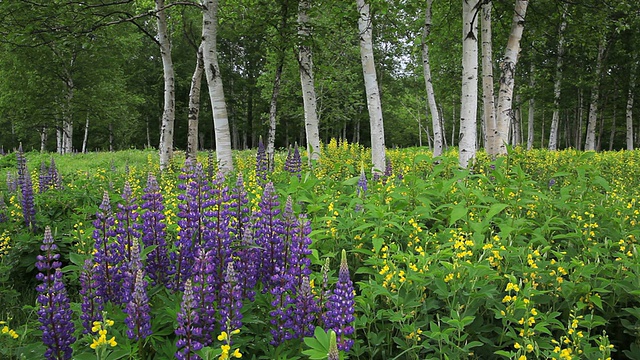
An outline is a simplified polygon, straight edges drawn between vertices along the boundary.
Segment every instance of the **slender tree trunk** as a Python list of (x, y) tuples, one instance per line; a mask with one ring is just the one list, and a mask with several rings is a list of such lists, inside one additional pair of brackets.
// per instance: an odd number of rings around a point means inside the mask
[(67, 69), (65, 77), (66, 78), (65, 82), (66, 88), (65, 101), (63, 111), (62, 136), (62, 147), (60, 153), (65, 154), (72, 153), (73, 149), (72, 143), (73, 135), (73, 114), (72, 103), (75, 91), (74, 81), (71, 74)]
[[(534, 136), (534, 120), (535, 100), (532, 94), (529, 100), (529, 104), (527, 124), (527, 150), (531, 150), (533, 148)], [(535, 77), (534, 75), (535, 71), (535, 67), (532, 62), (530, 69), (530, 87), (532, 90), (535, 86)]]
[(462, 87), (460, 121), (459, 152), (459, 165), (464, 168), (468, 166), (470, 161), (475, 157), (477, 146), (476, 142), (477, 132), (478, 72), (478, 50), (477, 27), (477, 19), (476, 15), (480, 4), (478, 0), (462, 0), (463, 5), (462, 50)]
[(113, 123), (114, 122), (110, 121), (108, 126), (109, 138), (109, 151), (112, 152), (115, 150), (114, 145), (114, 138), (113, 127)]
[(158, 39), (163, 66), (164, 90), (164, 103), (159, 145), (160, 169), (165, 170), (168, 166), (173, 154), (173, 142), (175, 114), (175, 86), (174, 69), (172, 59), (170, 37), (167, 27), (166, 11), (163, 9), (165, 5), (164, 0), (155, 0), (155, 4), (157, 12), (156, 15), (157, 19)]
[(191, 81), (191, 85), (189, 95), (188, 129), (187, 158), (195, 160), (197, 157), (199, 134), (198, 130), (199, 126), (200, 96), (202, 75), (204, 71), (203, 50), (203, 46), (202, 42), (198, 48), (196, 66)]
[(609, 145), (609, 151), (612, 151), (613, 149), (616, 132), (616, 121), (617, 113), (615, 105), (614, 104), (614, 109), (613, 113), (611, 130), (610, 134)]
[(85, 122), (84, 133), (82, 149), (82, 153), (87, 153), (88, 134), (89, 132), (89, 122), (90, 124), (89, 114), (87, 113)]
[(273, 171), (274, 162), (275, 142), (277, 119), (277, 102), (279, 94), (282, 74), (284, 63), (284, 53), (282, 53), (277, 64), (270, 103), (269, 118), (269, 127), (266, 151), (268, 159), (268, 166), (270, 171)]
[(554, 108), (550, 127), (549, 150), (557, 150), (558, 136), (560, 113), (559, 115), (560, 107), (561, 88), (562, 78), (562, 72), (563, 58), (565, 50), (565, 37), (564, 37), (567, 24), (567, 17), (568, 5), (565, 3), (563, 7), (562, 18), (558, 31), (558, 40), (555, 79), (554, 82)]
[(631, 69), (629, 79), (629, 86), (626, 107), (626, 150), (634, 150), (633, 122), (633, 116), (634, 94), (636, 82), (636, 75), (638, 62), (637, 61), (637, 53), (635, 53), (631, 64)]
[[(515, 83), (515, 74), (519, 51), (520, 51), (520, 42), (524, 28), (524, 21), (528, 4), (528, 0), (516, 0), (511, 30), (504, 57), (500, 64), (501, 73), (497, 115), (497, 132), (499, 145), (496, 153), (490, 155), (506, 155), (507, 151), (508, 135), (510, 124), (515, 118), (515, 114), (513, 108), (513, 95)], [(514, 143), (518, 142), (519, 133), (514, 138)], [(516, 130), (519, 130), (519, 124), (514, 124)]]
[(46, 127), (42, 127), (40, 131), (40, 152), (43, 153), (46, 151), (47, 133), (47, 129)]
[(383, 120), (380, 96), (375, 67), (372, 38), (372, 19), (370, 13), (369, 5), (365, 3), (365, 0), (356, 0), (357, 8), (359, 13), (358, 24), (360, 35), (360, 49), (364, 80), (370, 121), (373, 170), (374, 173), (382, 173), (385, 169), (386, 157)]
[(146, 127), (146, 133), (147, 145), (147, 149), (150, 149), (151, 147), (150, 129), (149, 125), (149, 121), (148, 117), (145, 117)]
[(433, 87), (430, 67), (429, 52), (427, 41), (428, 37), (429, 37), (432, 23), (432, 6), (433, 0), (427, 0), (427, 5), (425, 13), (425, 22), (423, 27), (422, 44), (422, 53), (423, 69), (429, 112), (431, 113), (434, 139), (433, 144), (433, 156), (436, 157), (442, 155), (444, 138), (441, 126), (441, 123), (437, 106)]
[(488, 2), (483, 5), (482, 10), (481, 22), (482, 36), (482, 69), (483, 103), (483, 119), (485, 138), (485, 146), (489, 154), (497, 154), (499, 144), (497, 136), (497, 127), (495, 113), (493, 69), (492, 42), (492, 29), (491, 24), (492, 20), (491, 15), (492, 7), (492, 3)]
[(585, 143), (585, 151), (592, 151), (596, 150), (596, 144), (595, 140), (596, 127), (598, 116), (600, 76), (602, 71), (602, 67), (606, 46), (606, 37), (603, 37), (599, 45), (595, 71), (595, 79), (591, 91), (591, 97), (589, 111), (589, 115), (587, 127), (587, 133)]
[(216, 150), (219, 171), (226, 173), (233, 171), (233, 165), (230, 128), (228, 118), (221, 75), (217, 55), (217, 31), (218, 21), (217, 17), (218, 7), (218, 0), (206, 0), (204, 4), (202, 40), (203, 38), (203, 57), (214, 121)]
[(542, 113), (541, 126), (541, 141), (540, 148), (542, 149), (544, 148), (545, 132), (545, 114), (544, 109)]
[(576, 150), (582, 150), (583, 127), (584, 105), (584, 100), (582, 89), (579, 89), (578, 92), (578, 113), (577, 111), (578, 124), (576, 132)]
[(311, 31), (309, 20), (308, 12), (311, 6), (311, 0), (301, 0), (299, 4), (298, 13), (298, 34), (300, 38), (299, 53), (299, 68), (303, 99), (303, 103), (305, 122), (305, 130), (309, 163), (320, 158), (320, 154), (319, 122), (317, 112), (317, 102), (314, 81), (312, 51), (309, 43)]

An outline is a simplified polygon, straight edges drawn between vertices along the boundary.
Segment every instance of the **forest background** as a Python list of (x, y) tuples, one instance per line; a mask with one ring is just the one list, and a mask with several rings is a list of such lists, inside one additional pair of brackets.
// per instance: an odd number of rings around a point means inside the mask
[[(175, 121), (170, 148), (188, 149), (189, 100), (202, 32), (203, 9), (215, 6), (217, 30), (215, 49), (224, 93), (232, 149), (256, 148), (261, 135), (278, 149), (295, 143), (306, 144), (305, 121), (300, 76), (300, 53), (305, 45), (312, 53), (320, 140), (327, 144), (332, 137), (372, 146), (359, 43), (362, 37), (357, 24), (362, 7), (350, 2), (330, 0), (304, 2), (292, 1), (227, 0), (198, 3), (187, 1), (54, 1), (0, 1), (0, 127), (0, 146), (9, 151), (22, 142), (24, 149), (70, 152), (156, 147), (162, 142), (163, 116), (167, 115), (161, 49), (164, 37), (170, 42), (170, 55), (174, 71)], [(579, 2), (540, 0), (531, 2), (527, 9), (516, 72), (508, 144), (540, 147), (607, 150), (631, 148), (638, 139), (638, 123), (633, 124), (634, 92), (640, 17), (637, 1), (584, 0)], [(387, 147), (434, 145), (433, 113), (427, 105), (424, 68), (424, 49), (428, 46), (433, 88), (444, 148), (457, 145), (461, 137), (461, 85), (462, 38), (475, 37), (478, 42), (478, 65), (487, 57), (484, 46), (492, 46), (493, 56), (480, 72), (476, 84), (493, 73), (490, 88), (479, 86), (474, 124), (477, 147), (485, 147), (487, 114), (481, 97), (491, 88), (497, 98), (504, 73), (505, 47), (514, 23), (514, 1), (471, 1), (472, 24), (476, 26), (489, 15), (490, 35), (484, 21), (478, 29), (463, 30), (460, 1), (373, 0), (366, 4), (370, 7), (376, 75), (385, 126), (384, 141)], [(216, 138), (213, 113), (205, 85), (200, 95), (197, 149), (216, 149)], [(306, 35), (300, 21), (300, 4), (309, 5)], [(158, 25), (163, 17), (167, 27), (163, 37)], [(425, 9), (430, 8), (431, 21), (425, 21)], [(593, 141), (589, 145), (589, 132), (593, 132)]]

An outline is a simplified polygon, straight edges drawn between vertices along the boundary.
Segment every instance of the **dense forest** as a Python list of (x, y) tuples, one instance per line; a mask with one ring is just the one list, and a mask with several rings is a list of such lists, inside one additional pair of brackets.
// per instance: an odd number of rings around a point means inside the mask
[[(638, 140), (637, 102), (633, 99), (638, 57), (640, 14), (637, 1), (581, 0), (492, 1), (338, 0), (230, 0), (212, 1), (88, 0), (0, 1), (0, 145), (6, 152), (22, 143), (25, 149), (70, 152), (152, 147), (188, 150), (188, 146), (220, 150), (220, 132), (227, 131), (232, 149), (256, 147), (261, 136), (274, 148), (307, 143), (308, 120), (312, 112), (318, 120), (320, 143), (335, 137), (371, 146), (373, 123), (366, 67), (371, 65), (385, 131), (382, 146), (458, 146), (462, 132), (471, 119), (477, 148), (487, 147), (490, 136), (485, 127), (494, 115), (500, 118), (500, 95), (509, 71), (515, 71), (511, 97), (506, 98), (509, 119), (506, 144), (555, 149), (568, 148), (601, 150), (630, 149)], [(463, 53), (476, 58), (473, 85), (462, 75)], [(518, 26), (521, 32), (519, 56), (509, 55), (509, 42)], [(373, 56), (363, 55), (368, 33)], [(475, 51), (463, 44), (473, 39)], [(430, 78), (424, 73), (429, 64)]]

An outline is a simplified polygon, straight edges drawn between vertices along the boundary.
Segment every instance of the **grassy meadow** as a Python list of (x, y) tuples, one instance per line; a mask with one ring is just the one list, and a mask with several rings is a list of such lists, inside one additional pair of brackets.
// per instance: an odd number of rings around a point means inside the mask
[[(602, 152), (557, 151), (512, 149), (509, 156), (492, 161), (481, 152), (470, 170), (459, 170), (455, 149), (435, 160), (426, 148), (388, 149), (389, 168), (384, 176), (371, 178), (368, 148), (335, 140), (323, 146), (322, 158), (310, 168), (303, 153), (300, 175), (283, 170), (287, 151), (277, 153), (273, 170), (263, 179), (256, 175), (256, 150), (234, 153), (236, 172), (223, 181), (230, 189), (237, 185), (237, 175), (241, 173), (250, 213), (260, 211), (267, 181), (272, 183), (281, 210), (290, 196), (293, 213), (305, 215), (310, 224), (309, 264), (311, 296), (322, 298), (328, 284), (338, 283), (343, 248), (355, 294), (353, 333), (344, 336), (354, 342), (348, 351), (340, 351), (341, 359), (640, 359), (640, 266), (638, 242), (640, 235), (640, 151)], [(74, 359), (170, 359), (176, 354), (183, 291), (150, 284), (147, 289), (152, 335), (140, 340), (128, 337), (124, 305), (104, 304), (103, 319), (94, 331), (82, 331), (82, 265), (95, 254), (95, 231), (104, 191), (108, 192), (113, 210), (130, 201), (121, 197), (127, 182), (135, 199), (143, 198), (149, 173), (155, 175), (164, 201), (163, 214), (169, 252), (181, 234), (184, 155), (177, 153), (171, 167), (160, 174), (156, 151), (131, 150), (112, 153), (94, 153), (62, 156), (32, 152), (25, 154), (34, 192), (35, 221), (32, 227), (25, 226), (21, 191), (10, 183), (18, 174), (15, 153), (0, 158), (0, 359), (40, 359), (46, 351), (39, 320), (37, 255), (41, 255), (45, 228), (49, 227), (60, 254), (61, 269), (70, 304), (75, 340), (71, 344)], [(271, 314), (275, 294), (257, 286), (254, 298), (243, 300), (240, 331), (210, 334), (211, 343), (185, 357), (191, 359), (226, 359), (241, 356), (245, 359), (327, 359), (330, 336), (320, 325), (312, 335), (273, 344)], [(41, 165), (49, 166), (53, 157), (63, 187), (40, 190)], [(201, 153), (198, 159), (211, 181), (215, 176), (208, 153)], [(140, 248), (143, 255), (155, 250)], [(366, 174), (366, 187), (360, 174)]]

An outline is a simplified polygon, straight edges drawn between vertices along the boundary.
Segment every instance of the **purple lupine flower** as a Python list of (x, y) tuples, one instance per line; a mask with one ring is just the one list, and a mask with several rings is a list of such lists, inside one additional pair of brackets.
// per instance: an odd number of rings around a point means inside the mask
[(179, 194), (178, 199), (182, 201), (178, 206), (179, 210), (178, 217), (179, 217), (178, 224), (180, 228), (178, 235), (179, 237), (175, 244), (177, 249), (170, 254), (172, 265), (175, 269), (172, 287), (175, 289), (182, 289), (183, 283), (185, 279), (190, 277), (195, 256), (199, 248), (203, 246), (205, 229), (204, 214), (209, 197), (210, 184), (204, 175), (202, 165), (198, 163), (192, 167), (190, 161), (186, 161), (183, 173), (178, 177), (185, 181), (177, 186), (186, 192)]
[[(270, 278), (270, 291), (274, 298), (272, 302), (274, 309), (270, 314), (272, 318), (271, 323), (275, 326), (272, 330), (273, 339), (272, 344), (276, 345), (285, 340), (303, 337), (311, 323), (307, 323), (308, 319), (305, 313), (311, 300), (308, 293), (303, 294), (299, 293), (304, 287), (303, 281), (310, 273), (310, 261), (307, 256), (312, 252), (307, 248), (312, 243), (308, 236), (310, 232), (309, 223), (304, 216), (296, 220), (293, 210), (291, 197), (288, 197), (283, 214), (283, 225), (281, 233), (283, 238), (284, 263), (276, 265), (277, 272)], [(296, 309), (299, 304), (300, 308)]]
[(298, 146), (296, 141), (293, 151), (290, 147), (288, 153), (285, 163), (284, 169), (293, 175), (297, 175), (298, 179), (301, 179), (302, 163), (301, 158)]
[(152, 246), (157, 246), (147, 255), (146, 268), (146, 272), (154, 285), (165, 283), (165, 281), (173, 272), (170, 265), (166, 240), (166, 229), (163, 200), (163, 197), (156, 179), (152, 174), (148, 174), (147, 186), (141, 198), (145, 201), (141, 207), (145, 212), (141, 215), (143, 222), (139, 227), (139, 231), (142, 232), (142, 242), (145, 247)]
[(386, 156), (385, 167), (384, 177), (388, 178), (392, 175), (393, 171), (392, 163), (388, 156), (387, 158)]
[(136, 271), (134, 286), (134, 292), (124, 311), (127, 315), (125, 322), (128, 328), (127, 332), (127, 336), (131, 339), (136, 341), (145, 339), (152, 334), (150, 318), (150, 308), (149, 301), (146, 289), (147, 282), (144, 278), (144, 270), (141, 268)]
[(44, 355), (46, 359), (66, 360), (72, 358), (72, 351), (71, 344), (75, 343), (74, 330), (74, 325), (71, 318), (73, 313), (70, 307), (70, 302), (62, 278), (60, 255), (56, 253), (57, 247), (53, 239), (50, 228), (46, 226), (42, 248), (44, 255), (38, 255), (36, 265), (39, 271), (36, 278), (43, 282), (35, 288), (39, 293), (37, 300), (41, 307), (37, 311), (41, 325), (42, 340), (47, 348)]
[(277, 274), (278, 269), (282, 269), (285, 261), (284, 254), (283, 231), (284, 225), (280, 216), (279, 201), (272, 182), (268, 182), (265, 186), (263, 194), (259, 203), (259, 210), (254, 216), (254, 236), (256, 244), (261, 250), (260, 269), (260, 281), (265, 285), (265, 290), (270, 288), (269, 286), (272, 276)]
[(7, 189), (9, 193), (13, 193), (17, 192), (18, 186), (17, 178), (12, 172), (8, 171), (7, 172), (6, 177), (6, 181)]
[(53, 157), (51, 157), (50, 166), (49, 164), (48, 170), (49, 174), (48, 175), (50, 181), (50, 185), (55, 189), (62, 189), (62, 179), (60, 176), (58, 171)]
[(134, 237), (131, 247), (131, 260), (124, 259), (120, 267), (122, 274), (122, 281), (121, 304), (126, 304), (131, 301), (135, 290), (135, 283), (138, 270), (144, 269), (140, 256), (140, 249), (138, 241)]
[(366, 191), (367, 193), (368, 187), (367, 178), (363, 167), (362, 166), (360, 176), (358, 181), (356, 191), (358, 196), (362, 195), (364, 198), (366, 195)]
[(241, 242), (245, 232), (245, 228), (248, 226), (250, 209), (248, 205), (249, 202), (245, 188), (242, 174), (238, 173), (237, 180), (235, 186), (231, 190), (231, 200), (228, 207), (228, 213), (231, 218), (230, 227), (230, 232), (233, 242), (237, 243)]
[(256, 177), (259, 183), (265, 183), (267, 179), (268, 163), (266, 154), (266, 150), (261, 135), (259, 139), (257, 154), (256, 157)]
[(114, 229), (115, 221), (112, 215), (110, 201), (106, 190), (103, 195), (103, 200), (96, 214), (96, 219), (93, 223), (95, 229), (93, 233), (94, 245), (95, 250), (94, 259), (96, 265), (95, 269), (97, 289), (96, 294), (102, 297), (104, 302), (111, 301), (115, 303), (119, 303), (122, 274), (117, 271), (118, 267), (122, 260), (121, 253), (118, 249), (117, 244), (110, 240), (117, 236)]
[(216, 318), (216, 303), (219, 298), (219, 294), (211, 283), (215, 281), (215, 267), (212, 263), (213, 259), (211, 251), (207, 251), (203, 248), (199, 248), (197, 252), (191, 273), (192, 289), (195, 306), (194, 310), (198, 314), (198, 318), (194, 321), (192, 326), (202, 330), (202, 336), (194, 336), (194, 338), (204, 346), (209, 346), (212, 342), (212, 335), (215, 331), (217, 323)]
[(350, 278), (348, 266), (346, 258), (346, 252), (343, 248), (339, 272), (339, 277), (336, 286), (328, 300), (326, 306), (328, 310), (324, 315), (324, 325), (326, 329), (331, 329), (335, 331), (338, 337), (338, 349), (345, 351), (349, 350), (353, 344), (353, 340), (346, 337), (354, 333), (354, 329), (352, 324), (355, 319), (354, 315), (354, 291), (353, 284)]
[(134, 291), (135, 280), (136, 274), (138, 269), (142, 268), (140, 257), (139, 240), (141, 235), (138, 229), (140, 225), (138, 221), (139, 214), (137, 212), (138, 206), (135, 198), (132, 194), (132, 190), (128, 181), (124, 185), (122, 196), (123, 201), (117, 205), (118, 211), (116, 215), (117, 221), (115, 230), (116, 236), (114, 247), (119, 253), (119, 257), (120, 262), (114, 267), (114, 271), (118, 274), (122, 282), (120, 295), (116, 303), (121, 304), (126, 304), (130, 301)]
[(234, 262), (229, 262), (225, 271), (225, 280), (223, 284), (220, 293), (219, 309), (220, 315), (220, 324), (222, 331), (225, 331), (229, 334), (242, 327), (242, 318), (241, 309), (243, 305), (242, 300), (242, 289), (240, 285), (237, 281), (237, 274), (234, 269)]
[(83, 326), (83, 334), (90, 334), (93, 326), (93, 322), (102, 320), (102, 312), (104, 308), (102, 296), (97, 295), (98, 285), (96, 281), (97, 277), (95, 272), (96, 264), (90, 259), (86, 259), (81, 273), (80, 274), (80, 283), (81, 287), (79, 291), (82, 299), (81, 306), (82, 313), (80, 316)]
[(23, 153), (21, 143), (17, 152), (18, 178), (18, 185), (20, 188), (22, 196), (22, 207), (23, 215), (26, 227), (33, 229), (35, 226), (35, 214), (36, 212), (34, 202), (33, 186), (27, 166), (26, 159)]
[(238, 259), (234, 264), (238, 278), (238, 283), (241, 284), (241, 288), (243, 292), (243, 297), (253, 302), (255, 298), (255, 286), (258, 280), (260, 263), (262, 258), (262, 253), (260, 248), (256, 245), (251, 227), (244, 228), (244, 233), (241, 244), (236, 250), (233, 257)]
[(548, 183), (548, 187), (550, 188), (554, 186), (556, 184), (556, 180), (553, 178), (551, 178)]
[(178, 360), (195, 360), (201, 358), (193, 352), (203, 349), (203, 344), (197, 340), (201, 338), (203, 334), (202, 328), (195, 326), (199, 321), (199, 317), (196, 311), (197, 307), (192, 286), (191, 280), (187, 279), (184, 286), (184, 292), (180, 310), (177, 315), (178, 328), (174, 331), (178, 338), (176, 345), (178, 350), (175, 355)]
[(311, 288), (308, 276), (303, 275), (301, 285), (297, 292), (297, 294), (292, 308), (293, 312), (289, 322), (284, 324), (291, 329), (294, 337), (297, 338), (312, 336), (314, 331), (314, 325), (321, 310), (318, 302), (311, 290)]

